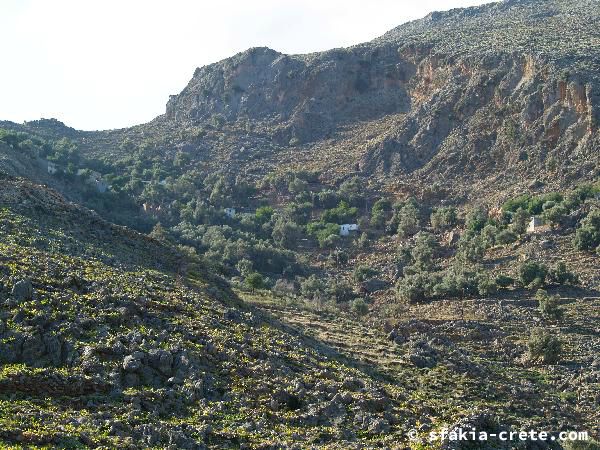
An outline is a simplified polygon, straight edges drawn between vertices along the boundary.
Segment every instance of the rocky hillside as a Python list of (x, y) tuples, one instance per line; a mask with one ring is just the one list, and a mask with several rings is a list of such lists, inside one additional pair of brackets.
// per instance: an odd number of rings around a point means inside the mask
[(494, 188), (525, 187), (534, 177), (548, 184), (572, 184), (573, 180), (590, 179), (598, 175), (599, 63), (599, 12), (594, 0), (526, 0), (507, 1), (471, 8), (432, 13), (423, 19), (399, 26), (374, 41), (352, 47), (305, 55), (286, 55), (267, 48), (253, 48), (225, 60), (197, 69), (186, 87), (167, 101), (166, 114), (147, 124), (123, 130), (81, 133), (47, 120), (29, 123), (24, 128), (55, 138), (62, 135), (77, 141), (89, 155), (113, 162), (130, 154), (132, 146), (140, 146), (146, 156), (157, 155), (168, 161), (178, 151), (184, 151), (200, 170), (212, 171), (216, 169), (253, 176), (285, 166), (311, 167), (337, 179), (357, 170), (365, 176), (375, 176), (389, 188), (396, 191), (400, 182), (426, 186), (436, 181), (452, 180), (457, 189), (484, 195)]
[[(592, 1), (547, 1), (525, 0), (503, 2), (479, 7), (432, 14), (421, 20), (400, 26), (374, 41), (354, 47), (307, 55), (284, 55), (266, 48), (255, 48), (215, 64), (197, 69), (187, 87), (168, 101), (165, 119), (177, 123), (202, 123), (211, 119), (230, 121), (258, 121), (270, 124), (275, 141), (282, 146), (314, 143), (327, 137), (334, 137), (332, 148), (339, 142), (363, 146), (357, 154), (360, 169), (369, 173), (383, 172), (393, 177), (414, 172), (432, 177), (457, 178), (474, 173), (482, 179), (498, 171), (522, 174), (543, 171), (559, 177), (587, 176), (597, 171), (599, 102), (598, 71), (598, 9)], [(392, 115), (397, 117), (395, 123), (384, 125), (367, 136), (359, 135), (366, 123)], [(339, 135), (343, 125), (356, 127), (349, 139)], [(326, 164), (328, 150), (326, 146), (314, 156)]]
[[(146, 124), (119, 130), (82, 132), (51, 118), (18, 124), (0, 121), (0, 448), (398, 448), (415, 450), (474, 448), (440, 440), (428, 443), (427, 432), (462, 426), (493, 432), (501, 430), (587, 431), (598, 440), (600, 317), (600, 132), (600, 9), (594, 0), (510, 0), (473, 8), (436, 12), (359, 46), (305, 55), (288, 55), (258, 47), (196, 70), (187, 87), (169, 99), (165, 114)], [(496, 442), (485, 448), (598, 449), (562, 443)]]
[[(438, 448), (444, 441), (425, 447), (427, 432), (444, 427), (473, 426), (489, 432), (515, 428), (592, 430), (597, 418), (598, 397), (597, 322), (588, 322), (598, 308), (597, 299), (568, 299), (561, 331), (571, 357), (551, 372), (524, 363), (528, 328), (541, 320), (526, 300), (510, 299), (505, 303), (446, 302), (410, 312), (411, 320), (385, 334), (337, 311), (308, 310), (264, 294), (243, 293), (243, 302), (196, 257), (184, 255), (164, 241), (109, 224), (91, 212), (67, 202), (55, 192), (21, 179), (0, 177), (0, 343), (0, 445), (4, 448), (321, 448)], [(510, 448), (499, 441), (496, 448)], [(408, 440), (416, 431), (418, 440)]]
[[(291, 333), (267, 315), (244, 306), (222, 282), (207, 273), (200, 262), (187, 259), (159, 241), (104, 222), (94, 214), (66, 202), (57, 194), (26, 181), (2, 176), (0, 186), (0, 269), (2, 302), (0, 306), (0, 446), (16, 446), (135, 448), (148, 446), (182, 448), (231, 448), (286, 442), (315, 442), (356, 440), (352, 428), (378, 441), (389, 427), (382, 415), (399, 408), (389, 392), (368, 374), (351, 367), (323, 345), (307, 344), (298, 333)], [(328, 433), (321, 432), (327, 417), (323, 409), (350, 408), (356, 405), (370, 414), (354, 426), (353, 415), (328, 424)]]

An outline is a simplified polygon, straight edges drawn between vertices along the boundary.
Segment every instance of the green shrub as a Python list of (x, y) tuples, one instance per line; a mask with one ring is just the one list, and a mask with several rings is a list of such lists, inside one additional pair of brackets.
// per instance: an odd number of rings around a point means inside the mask
[(306, 191), (308, 187), (308, 183), (305, 181), (297, 177), (290, 181), (288, 185), (288, 191), (293, 194), (297, 194), (302, 193)]
[(567, 269), (567, 267), (565, 263), (561, 261), (554, 267), (550, 269), (549, 274), (549, 278), (551, 282), (561, 285), (569, 284), (573, 285), (578, 283), (578, 277)]
[(564, 222), (566, 216), (567, 216), (568, 212), (567, 208), (561, 204), (557, 204), (550, 208), (544, 210), (542, 216), (543, 220), (553, 226), (560, 225)]
[(368, 249), (371, 244), (371, 242), (367, 233), (362, 233), (357, 241), (357, 246), (362, 249)]
[(497, 291), (497, 284), (481, 266), (466, 266), (461, 263), (455, 264), (445, 271), (439, 283), (434, 286), (434, 294), (439, 297), (462, 297), (466, 295), (473, 296), (479, 295), (486, 296), (493, 294)]
[(485, 256), (486, 244), (482, 236), (471, 230), (464, 233), (461, 237), (458, 244), (458, 249), (456, 255), (456, 259), (464, 264), (481, 262)]
[(432, 234), (425, 232), (419, 232), (416, 237), (415, 242), (410, 252), (412, 263), (416, 270), (421, 271), (431, 271), (434, 267), (434, 260), (438, 253), (439, 246), (435, 238)]
[(506, 245), (515, 242), (517, 239), (517, 235), (513, 232), (510, 230), (501, 230), (496, 237), (496, 242), (501, 245)]
[(311, 212), (313, 208), (312, 204), (309, 202), (296, 203), (294, 202), (285, 206), (284, 211), (285, 216), (292, 222), (301, 225), (306, 225), (309, 221), (311, 216)]
[(260, 223), (264, 223), (268, 222), (271, 218), (274, 212), (273, 208), (269, 206), (262, 206), (257, 209), (255, 213), (256, 218)]
[(467, 229), (472, 231), (477, 232), (481, 231), (487, 222), (488, 218), (488, 214), (487, 210), (482, 207), (477, 207), (470, 210), (467, 214), (465, 221), (465, 225)]
[(506, 288), (514, 284), (514, 278), (501, 274), (496, 279), (496, 285), (502, 288)]
[(439, 283), (434, 286), (434, 294), (439, 297), (463, 297), (466, 295), (474, 295), (478, 292), (477, 288), (478, 282), (475, 272), (461, 267), (454, 267), (445, 272)]
[(531, 217), (530, 214), (525, 209), (519, 208), (512, 214), (511, 227), (514, 232), (518, 235), (521, 235), (525, 233), (529, 222)]
[(310, 275), (309, 277), (304, 280), (300, 282), (300, 291), (302, 295), (306, 298), (310, 300), (324, 300), (326, 296), (326, 284), (318, 277), (314, 275)]
[(301, 234), (300, 229), (295, 223), (287, 221), (280, 219), (275, 224), (273, 228), (272, 234), (272, 238), (275, 243), (280, 246), (284, 248), (291, 249), (296, 248), (298, 240)]
[(11, 147), (17, 149), (21, 143), (29, 139), (29, 134), (22, 132), (17, 132), (10, 130), (4, 129), (0, 129), (0, 141), (5, 143)]
[(321, 221), (327, 223), (335, 223), (339, 224), (348, 223), (355, 221), (358, 213), (358, 208), (354, 207), (350, 207), (347, 202), (341, 201), (336, 208), (331, 209), (327, 210), (322, 214)]
[(345, 281), (341, 281), (332, 280), (328, 284), (326, 289), (327, 293), (335, 302), (340, 303), (347, 302), (353, 299), (355, 296), (354, 292), (350, 284)]
[(561, 202), (563, 200), (563, 196), (559, 193), (550, 193), (537, 196), (530, 199), (527, 210), (530, 214), (535, 215), (542, 213), (544, 204), (551, 202), (550, 208), (557, 203)]
[(418, 272), (404, 276), (398, 281), (396, 287), (396, 292), (398, 299), (412, 303), (426, 300), (433, 295), (433, 289), (437, 282), (436, 276), (427, 272)]
[(340, 197), (346, 200), (349, 205), (353, 206), (357, 206), (363, 204), (364, 200), (364, 193), (365, 191), (364, 180), (358, 177), (352, 177), (341, 184), (338, 192)]
[(353, 279), (357, 282), (361, 282), (365, 281), (370, 278), (371, 278), (377, 274), (377, 273), (378, 272), (370, 267), (362, 265), (358, 265), (355, 269), (353, 273)]
[(386, 216), (384, 212), (380, 211), (373, 211), (371, 218), (369, 223), (372, 228), (377, 229), (383, 229), (385, 225), (386, 221)]
[(564, 199), (563, 203), (565, 207), (568, 211), (572, 211), (581, 205), (586, 199), (592, 198), (600, 192), (600, 183), (596, 182), (598, 183), (592, 184), (584, 184), (579, 186), (572, 191), (568, 192)]
[(412, 203), (408, 203), (399, 211), (397, 215), (398, 219), (398, 223), (397, 232), (400, 237), (406, 238), (415, 234), (418, 232), (420, 224), (419, 223), (419, 212), (417, 208)]
[(563, 199), (562, 194), (556, 192), (552, 193), (544, 194), (536, 196), (531, 196), (527, 194), (524, 194), (505, 202), (502, 207), (503, 210), (509, 212), (515, 212), (519, 209), (523, 209), (531, 215), (540, 214), (545, 203), (549, 202), (560, 203)]
[(372, 212), (387, 212), (391, 211), (391, 202), (387, 199), (383, 199), (383, 198), (378, 200), (374, 203), (372, 208)]
[(559, 306), (560, 296), (556, 295), (551, 296), (544, 289), (539, 289), (536, 293), (535, 297), (539, 304), (539, 309), (543, 317), (549, 319), (560, 320), (563, 315), (563, 310)]
[(325, 234), (321, 234), (319, 237), (319, 244), (321, 248), (332, 248), (339, 244), (341, 240), (340, 236), (337, 234), (332, 234), (332, 233), (325, 236), (324, 238)]
[(528, 206), (531, 196), (527, 194), (524, 194), (507, 201), (502, 205), (502, 210), (509, 212), (516, 212), (518, 209), (527, 210)]
[(519, 278), (523, 286), (527, 287), (533, 284), (538, 284), (542, 286), (545, 284), (547, 273), (548, 275), (548, 269), (546, 265), (533, 261), (526, 261), (520, 265), (518, 270), (519, 274)]
[(442, 207), (438, 208), (431, 213), (430, 220), (432, 226), (435, 231), (440, 231), (451, 227), (456, 224), (457, 217), (457, 213), (456, 208), (452, 207)]
[(477, 288), (479, 295), (484, 296), (488, 296), (493, 294), (497, 292), (498, 286), (495, 280), (485, 271), (482, 271), (477, 274)]
[(255, 272), (250, 274), (245, 278), (245, 282), (248, 287), (253, 291), (257, 289), (261, 289), (265, 287), (265, 281), (263, 277), (260, 273)]
[(353, 313), (359, 316), (363, 316), (367, 314), (369, 310), (368, 305), (362, 298), (357, 298), (351, 302), (351, 309)]
[(557, 363), (561, 359), (562, 345), (560, 340), (542, 328), (536, 328), (531, 331), (531, 333), (527, 344), (530, 361), (538, 363), (551, 364)]
[(600, 245), (600, 208), (593, 208), (581, 222), (579, 227), (576, 231), (574, 239), (574, 244), (577, 249), (582, 250), (593, 250)]
[(486, 247), (490, 247), (494, 246), (497, 242), (497, 236), (499, 232), (497, 227), (491, 224), (487, 224), (481, 231), (481, 236), (484, 243)]
[(317, 196), (318, 205), (322, 208), (329, 209), (335, 207), (339, 202), (339, 198), (335, 191), (329, 190), (322, 190)]
[(336, 244), (339, 240), (340, 226), (336, 224), (332, 223), (314, 222), (310, 222), (306, 227), (307, 234), (316, 238), (321, 248), (325, 248), (330, 247)]

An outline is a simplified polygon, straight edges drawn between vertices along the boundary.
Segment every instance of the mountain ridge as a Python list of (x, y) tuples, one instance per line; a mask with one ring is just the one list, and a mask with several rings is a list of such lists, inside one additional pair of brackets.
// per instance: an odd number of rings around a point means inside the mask
[[(474, 173), (484, 193), (494, 174), (503, 173), (525, 189), (530, 181), (539, 177), (544, 183), (567, 185), (574, 179), (593, 178), (598, 171), (598, 92), (599, 16), (592, 0), (579, 0), (575, 2), (530, 0), (501, 2), (431, 14), (395, 28), (372, 41), (349, 47), (301, 55), (286, 55), (265, 47), (253, 48), (207, 66), (197, 68), (186, 87), (168, 100), (165, 114), (144, 125), (102, 132), (68, 133), (92, 157), (109, 160), (127, 155), (118, 149), (129, 141), (149, 143), (150, 151), (167, 161), (182, 148), (194, 162), (233, 172), (247, 171), (250, 176), (265, 176), (264, 169), (289, 164), (291, 159), (329, 173), (328, 155), (340, 155), (338, 163), (346, 173), (354, 171), (381, 179), (383, 184), (391, 187), (399, 180), (420, 184), (431, 178), (435, 181), (454, 180), (460, 185)], [(29, 127), (46, 134), (47, 123), (35, 123)], [(57, 136), (58, 128), (48, 131)]]

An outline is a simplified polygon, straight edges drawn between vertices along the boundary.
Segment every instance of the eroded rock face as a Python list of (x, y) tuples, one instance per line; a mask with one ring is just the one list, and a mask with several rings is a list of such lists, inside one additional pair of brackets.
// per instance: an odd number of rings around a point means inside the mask
[(593, 142), (597, 141), (597, 113), (591, 86), (584, 77), (565, 80), (557, 68), (546, 61), (527, 54), (493, 54), (480, 57), (469, 56), (457, 58), (453, 55), (431, 55), (416, 53), (412, 56), (418, 63), (417, 75), (409, 81), (408, 89), (411, 99), (411, 108), (395, 130), (391, 130), (381, 139), (369, 145), (361, 163), (363, 170), (408, 174), (420, 170), (427, 174), (475, 173), (482, 174), (500, 168), (513, 167), (523, 160), (546, 160), (549, 156), (566, 157), (575, 147), (580, 155), (593, 156)]
[(409, 110), (410, 100), (404, 84), (415, 70), (414, 65), (400, 58), (395, 46), (375, 47), (365, 45), (348, 49), (338, 49), (308, 56), (284, 55), (267, 48), (254, 48), (217, 63), (197, 69), (188, 86), (178, 95), (171, 97), (167, 105), (167, 116), (177, 121), (197, 121), (217, 116), (227, 120), (246, 118), (257, 120), (271, 120), (288, 123), (288, 136), (307, 141), (324, 135), (336, 125), (348, 120), (366, 119)]
[[(503, 2), (472, 8), (433, 13), (422, 20), (403, 25), (370, 42), (352, 47), (305, 55), (286, 55), (267, 48), (254, 48), (219, 62), (197, 69), (191, 81), (179, 95), (170, 96), (165, 117), (177, 125), (255, 121), (270, 128), (272, 142), (282, 146), (309, 145), (334, 135), (342, 126), (394, 116), (395, 122), (364, 139), (362, 154), (356, 166), (364, 173), (382, 173), (392, 176), (416, 174), (428, 180), (475, 174), (482, 178), (503, 170), (517, 171), (520, 165), (528, 165), (522, 170), (534, 173), (552, 159), (565, 161), (570, 158), (582, 173), (593, 172), (597, 157), (600, 87), (598, 50), (590, 51), (590, 42), (594, 42), (598, 8), (591, 0), (563, 1), (526, 0), (519, 2)], [(567, 178), (574, 175), (560, 172), (553, 176)]]

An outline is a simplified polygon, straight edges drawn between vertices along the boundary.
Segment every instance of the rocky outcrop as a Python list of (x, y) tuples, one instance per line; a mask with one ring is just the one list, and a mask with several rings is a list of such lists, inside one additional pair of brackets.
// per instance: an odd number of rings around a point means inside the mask
[(228, 120), (245, 119), (274, 121), (287, 124), (289, 136), (305, 141), (324, 136), (337, 125), (349, 120), (363, 120), (394, 113), (408, 111), (411, 103), (404, 85), (415, 69), (413, 65), (400, 59), (395, 46), (375, 47), (366, 45), (345, 49), (337, 49), (322, 53), (303, 56), (282, 54), (267, 48), (253, 48), (223, 61), (198, 69), (186, 88), (178, 95), (171, 97), (167, 105), (167, 117), (177, 121)]
[(358, 166), (364, 174), (381, 173), (393, 176), (416, 174), (430, 180), (476, 175), (482, 178), (508, 170), (520, 174), (550, 170), (554, 178), (585, 177), (596, 171), (600, 90), (598, 49), (594, 48), (599, 13), (591, 0), (565, 1), (524, 0), (503, 2), (431, 14), (423, 19), (402, 25), (371, 42), (352, 47), (305, 55), (286, 55), (267, 48), (254, 48), (219, 62), (197, 69), (191, 81), (180, 94), (172, 96), (167, 104), (166, 119), (175, 124), (212, 124), (257, 122), (270, 129), (273, 141), (282, 146), (310, 145), (337, 134), (341, 126), (356, 125), (390, 116), (398, 117), (392, 127), (385, 128), (365, 141)]

